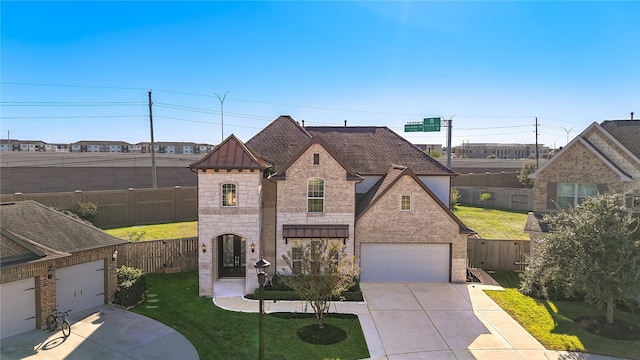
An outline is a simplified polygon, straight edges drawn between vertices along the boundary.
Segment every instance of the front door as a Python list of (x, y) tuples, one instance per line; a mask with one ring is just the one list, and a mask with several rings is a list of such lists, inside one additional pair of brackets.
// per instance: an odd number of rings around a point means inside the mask
[(245, 277), (246, 265), (245, 257), (246, 245), (246, 239), (232, 234), (227, 234), (218, 237), (219, 269), (219, 278), (232, 277)]

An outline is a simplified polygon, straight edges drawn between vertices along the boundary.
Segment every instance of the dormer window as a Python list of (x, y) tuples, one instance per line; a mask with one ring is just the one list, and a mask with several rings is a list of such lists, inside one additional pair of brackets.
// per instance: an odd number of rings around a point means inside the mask
[(222, 206), (225, 207), (233, 207), (237, 206), (237, 200), (236, 185), (234, 184), (227, 183), (222, 185)]
[(409, 195), (402, 195), (401, 202), (401, 210), (404, 211), (411, 211), (411, 196)]
[(313, 165), (319, 165), (320, 161), (320, 154), (318, 153), (314, 153), (313, 156)]

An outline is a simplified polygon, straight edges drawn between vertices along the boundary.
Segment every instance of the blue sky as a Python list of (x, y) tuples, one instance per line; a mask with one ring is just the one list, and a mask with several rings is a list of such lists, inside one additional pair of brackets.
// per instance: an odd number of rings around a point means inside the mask
[[(68, 143), (80, 140), (122, 140), (134, 143), (149, 140), (148, 91), (152, 90), (155, 141), (217, 142), (232, 133), (245, 141), (282, 113), (311, 125), (364, 125), (387, 126), (415, 143), (446, 143), (446, 132), (404, 133), (403, 124), (434, 116), (453, 119), (453, 145), (469, 142), (535, 143), (534, 122), (538, 116), (540, 144), (562, 146), (591, 123), (609, 119), (628, 119), (632, 110), (640, 117), (640, 2), (219, 2), (209, 1), (187, 2), (149, 1), (135, 2), (21, 2), (1, 1), (0, 137)], [(219, 99), (228, 91), (224, 103), (224, 134)]]

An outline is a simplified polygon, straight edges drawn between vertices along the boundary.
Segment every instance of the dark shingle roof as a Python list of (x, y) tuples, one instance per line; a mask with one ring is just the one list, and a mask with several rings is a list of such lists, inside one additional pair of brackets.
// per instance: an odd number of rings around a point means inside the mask
[(638, 158), (640, 158), (640, 121), (636, 120), (609, 120), (601, 122), (601, 126), (624, 147), (626, 148)]
[(261, 131), (246, 142), (246, 145), (259, 156), (272, 164), (274, 172), (278, 170), (282, 167), (306, 145), (312, 136), (306, 131), (290, 116), (284, 115), (279, 117)]
[(441, 164), (387, 127), (302, 127), (289, 116), (281, 116), (245, 143), (248, 147), (261, 157), (274, 165), (273, 171), (277, 171), (291, 160), (308, 142), (313, 137), (320, 137), (334, 152), (341, 161), (360, 175), (384, 175), (391, 164), (398, 164), (409, 167), (418, 175), (441, 175), (452, 176), (457, 174)]
[(269, 163), (259, 157), (250, 150), (239, 140), (233, 135), (231, 135), (204, 157), (202, 159), (192, 163), (189, 167), (193, 169), (257, 169), (270, 167)]
[(93, 226), (46, 206), (31, 200), (12, 203), (5, 203), (0, 206), (0, 218), (3, 228), (10, 232), (30, 241), (60, 252), (72, 253), (80, 251), (123, 244), (129, 241), (116, 238)]

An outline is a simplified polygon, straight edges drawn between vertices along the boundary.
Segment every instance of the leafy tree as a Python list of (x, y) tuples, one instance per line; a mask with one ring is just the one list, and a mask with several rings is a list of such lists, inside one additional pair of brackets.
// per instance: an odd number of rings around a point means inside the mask
[(426, 153), (429, 155), (434, 158), (438, 158), (442, 157), (442, 153), (436, 150), (431, 150), (429, 153), (429, 150), (425, 150), (425, 154)]
[(487, 192), (482, 192), (479, 199), (482, 204), (483, 204), (488, 200), (491, 198), (491, 193)]
[(528, 161), (523, 164), (523, 166), (518, 176), (518, 180), (521, 184), (527, 188), (534, 188), (534, 179), (527, 178), (529, 175), (534, 173), (537, 169), (536, 162)]
[(558, 289), (562, 289), (567, 296), (582, 294), (587, 302), (600, 306), (606, 306), (606, 317), (609, 324), (613, 323), (613, 310), (616, 303), (628, 303), (640, 290), (640, 261), (639, 220), (634, 218), (624, 205), (623, 196), (619, 194), (599, 194), (587, 199), (574, 209), (568, 209), (546, 217), (550, 231), (542, 236), (537, 247), (539, 251), (534, 263), (535, 267), (528, 271), (539, 270), (537, 275), (529, 274), (529, 278), (537, 278), (541, 288), (551, 283)]
[(347, 290), (355, 284), (355, 278), (359, 275), (360, 269), (356, 264), (353, 256), (347, 256), (344, 246), (331, 243), (327, 240), (313, 240), (302, 246), (300, 256), (295, 258), (290, 251), (282, 257), (290, 269), (297, 269), (293, 274), (283, 268), (283, 272), (290, 274), (282, 277), (282, 281), (289, 287), (293, 289), (300, 298), (306, 301), (312, 306), (320, 328), (324, 328), (323, 317), (329, 310), (331, 298)]

